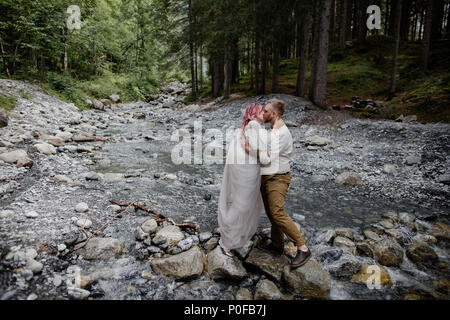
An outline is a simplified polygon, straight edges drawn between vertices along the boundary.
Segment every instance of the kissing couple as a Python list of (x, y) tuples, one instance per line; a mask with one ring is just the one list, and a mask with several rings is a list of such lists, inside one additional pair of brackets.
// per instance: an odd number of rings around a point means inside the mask
[[(282, 118), (285, 111), (285, 103), (277, 99), (270, 99), (266, 105), (252, 104), (245, 109), (241, 128), (237, 130), (229, 145), (226, 160), (218, 205), (218, 221), (221, 237), (219, 243), (224, 254), (233, 257), (232, 250), (243, 247), (253, 236), (257, 229), (262, 212), (264, 208), (271, 224), (271, 244), (261, 247), (275, 254), (284, 254), (284, 235), (297, 246), (297, 253), (290, 266), (294, 268), (304, 265), (311, 256), (311, 252), (305, 244), (305, 240), (293, 221), (284, 209), (286, 195), (291, 181), (290, 168), (290, 162), (293, 149), (293, 139)], [(262, 122), (270, 123), (272, 128), (269, 132), (260, 126)]]

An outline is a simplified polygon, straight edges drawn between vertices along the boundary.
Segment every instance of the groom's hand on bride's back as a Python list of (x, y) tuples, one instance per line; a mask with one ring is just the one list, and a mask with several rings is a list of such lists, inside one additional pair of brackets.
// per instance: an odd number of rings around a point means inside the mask
[(249, 145), (250, 144), (246, 141), (245, 140), (244, 148), (247, 154), (250, 152)]

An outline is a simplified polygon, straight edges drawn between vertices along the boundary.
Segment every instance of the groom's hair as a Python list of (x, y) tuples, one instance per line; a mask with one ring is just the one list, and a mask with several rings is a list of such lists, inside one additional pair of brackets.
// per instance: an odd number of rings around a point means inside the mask
[(278, 99), (272, 99), (267, 102), (267, 103), (271, 105), (272, 108), (280, 117), (283, 116), (283, 115), (285, 111), (285, 103), (282, 101)]

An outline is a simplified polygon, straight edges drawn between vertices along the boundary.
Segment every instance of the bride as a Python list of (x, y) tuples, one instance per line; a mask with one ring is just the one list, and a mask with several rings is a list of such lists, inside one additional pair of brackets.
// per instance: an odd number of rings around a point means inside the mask
[[(260, 217), (264, 210), (264, 206), (260, 191), (261, 182), (260, 169), (260, 164), (264, 165), (270, 162), (267, 152), (267, 131), (259, 125), (263, 120), (263, 105), (253, 104), (246, 108), (243, 118), (242, 126), (236, 133), (232, 139), (228, 150), (218, 205), (218, 222), (221, 236), (219, 244), (226, 255), (233, 256), (231, 250), (243, 247), (256, 232)], [(246, 141), (248, 145), (248, 154), (245, 149)]]

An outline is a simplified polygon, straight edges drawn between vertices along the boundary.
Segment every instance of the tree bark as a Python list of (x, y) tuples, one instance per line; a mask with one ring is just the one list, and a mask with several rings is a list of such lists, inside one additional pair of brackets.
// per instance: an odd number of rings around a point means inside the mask
[(434, 5), (434, 0), (427, 0), (427, 6), (425, 22), (422, 44), (421, 63), (421, 71), (425, 74), (428, 70), (428, 63), (430, 52), (431, 35), (432, 29), (432, 22)]
[(316, 81), (317, 69), (317, 65), (319, 46), (319, 42), (320, 34), (319, 36), (320, 26), (320, 0), (316, 0), (314, 4), (314, 24), (313, 29), (312, 52), (312, 57), (311, 66), (310, 81), (309, 96), (309, 100), (314, 101), (315, 99), (315, 91)]
[(7, 74), (8, 78), (11, 78), (10, 72), (9, 71), (7, 59), (6, 59), (4, 50), (2, 38), (0, 36), (0, 48), (2, 56), (2, 58), (6, 74)]
[(345, 48), (346, 39), (347, 19), (348, 4), (349, 0), (343, 0), (341, 1), (340, 14), (340, 20), (339, 41), (339, 45), (341, 49)]
[(402, 8), (402, 1), (404, 0), (398, 0), (396, 4), (395, 11), (395, 34), (393, 59), (392, 68), (389, 91), (391, 95), (395, 95), (396, 85), (396, 76), (397, 70), (398, 56), (400, 37), (401, 22)]
[(298, 36), (298, 41), (300, 45), (300, 53), (299, 66), (297, 78), (296, 95), (303, 98), (306, 94), (306, 79), (307, 61), (309, 53), (310, 35), (311, 29), (312, 11), (309, 7), (302, 10), (299, 16), (301, 23), (301, 31)]
[(313, 103), (322, 108), (326, 108), (326, 99), (327, 77), (328, 50), (329, 46), (329, 30), (330, 24), (331, 4), (332, 0), (322, 0), (320, 4), (319, 34), (318, 49), (317, 53), (316, 72), (314, 90), (313, 96), (314, 98)]
[(273, 69), (272, 88), (272, 92), (274, 93), (278, 92), (279, 69), (280, 53), (279, 45), (278, 41), (274, 41), (274, 45), (273, 64)]

